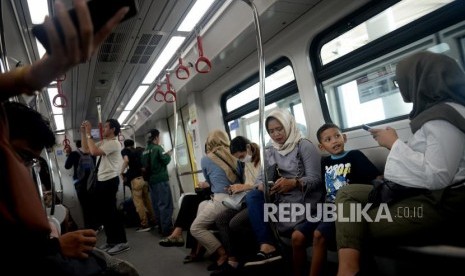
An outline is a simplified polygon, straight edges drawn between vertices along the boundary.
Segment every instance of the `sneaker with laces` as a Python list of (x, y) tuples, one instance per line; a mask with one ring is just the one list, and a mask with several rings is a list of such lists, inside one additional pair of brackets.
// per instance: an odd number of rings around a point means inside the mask
[(266, 253), (262, 251), (258, 252), (256, 256), (251, 260), (245, 263), (243, 267), (248, 266), (261, 265), (282, 259), (282, 257), (275, 249), (275, 251), (268, 253)]
[(147, 232), (151, 230), (153, 228), (149, 226), (140, 226), (142, 227), (138, 227), (136, 230), (136, 232)]
[(128, 243), (120, 243), (113, 246), (113, 247), (107, 250), (107, 253), (111, 255), (115, 255), (126, 251), (130, 249)]
[(106, 243), (98, 247), (101, 250), (106, 252), (107, 251), (115, 246), (115, 244), (110, 244)]

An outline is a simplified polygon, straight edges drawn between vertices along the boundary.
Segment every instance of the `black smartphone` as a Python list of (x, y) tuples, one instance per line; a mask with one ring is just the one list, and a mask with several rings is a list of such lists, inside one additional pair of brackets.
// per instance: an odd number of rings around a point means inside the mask
[(364, 124), (363, 123), (362, 127), (364, 130), (369, 131), (372, 127), (368, 125)]
[[(94, 33), (98, 32), (110, 18), (114, 16), (117, 11), (123, 7), (129, 7), (129, 10), (121, 21), (122, 22), (136, 15), (138, 11), (138, 7), (135, 0), (113, 0), (109, 1), (103, 0), (92, 0), (87, 2), (87, 4), (90, 14), (94, 29)], [(48, 54), (50, 54), (51, 50), (43, 23), (32, 27), (32, 32), (44, 47)], [(54, 16), (53, 21), (56, 27), (59, 37), (64, 44), (64, 36), (63, 31), (57, 18)], [(74, 25), (79, 29), (78, 20), (75, 9), (70, 9), (68, 12)]]

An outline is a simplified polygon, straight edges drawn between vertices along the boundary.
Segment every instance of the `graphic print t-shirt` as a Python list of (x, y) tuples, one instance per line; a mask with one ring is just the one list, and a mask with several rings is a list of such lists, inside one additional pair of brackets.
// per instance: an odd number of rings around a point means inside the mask
[(380, 174), (378, 170), (362, 152), (358, 150), (353, 150), (344, 153), (344, 154), (336, 156), (329, 156), (322, 159), (322, 174), (325, 180), (326, 192), (326, 202), (334, 202), (337, 191), (343, 186), (350, 184), (368, 184)]

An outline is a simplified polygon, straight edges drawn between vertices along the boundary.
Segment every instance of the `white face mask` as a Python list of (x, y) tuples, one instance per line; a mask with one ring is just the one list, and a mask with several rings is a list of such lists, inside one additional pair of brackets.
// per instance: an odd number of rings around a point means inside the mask
[(245, 163), (253, 161), (252, 160), (252, 156), (248, 154), (243, 158), (240, 160)]

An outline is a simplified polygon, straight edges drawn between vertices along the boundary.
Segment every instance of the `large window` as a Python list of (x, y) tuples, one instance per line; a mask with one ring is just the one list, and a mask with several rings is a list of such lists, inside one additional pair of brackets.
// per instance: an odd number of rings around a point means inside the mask
[[(339, 125), (344, 129), (356, 128), (365, 123), (374, 124), (405, 118), (412, 108), (411, 104), (403, 101), (395, 81), (395, 72), (397, 61), (412, 53), (425, 50), (447, 54), (461, 62), (460, 58), (463, 56), (463, 40), (465, 29), (464, 1), (440, 0), (428, 0), (422, 1), (406, 0), (404, 1), (388, 1), (362, 8), (344, 21), (338, 23), (316, 37), (311, 47), (311, 56), (320, 57), (312, 60), (325, 118)], [(352, 23), (354, 27), (341, 33), (341, 28), (345, 28)]]
[[(239, 135), (247, 137), (254, 142), (259, 143), (259, 119), (258, 102), (259, 90), (258, 73), (225, 93), (222, 98), (222, 102), (223, 116), (227, 130), (230, 132), (231, 139)], [(265, 115), (277, 108), (288, 109), (295, 117), (299, 128), (304, 136), (307, 134), (306, 123), (303, 111), (303, 107), (299, 96), (292, 67), (288, 59), (283, 58), (266, 67), (265, 94)], [(269, 137), (265, 131), (265, 141), (269, 141)]]

